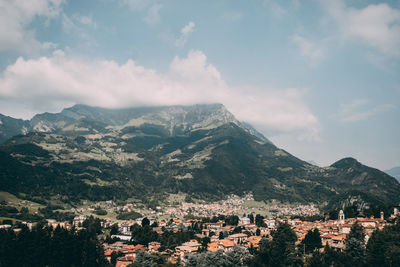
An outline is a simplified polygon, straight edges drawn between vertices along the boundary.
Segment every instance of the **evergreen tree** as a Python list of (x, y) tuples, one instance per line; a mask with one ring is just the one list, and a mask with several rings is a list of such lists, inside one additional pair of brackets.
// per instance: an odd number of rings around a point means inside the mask
[(21, 230), (17, 235), (11, 230), (0, 230), (0, 266), (42, 267), (45, 266), (53, 267), (74, 266), (109, 266), (105, 258), (103, 248), (100, 244), (95, 233), (87, 230), (82, 230), (76, 233), (75, 229), (68, 230), (58, 227), (54, 229), (40, 225), (30, 230), (25, 226), (22, 226)]
[(151, 225), (150, 224), (150, 220), (146, 217), (145, 216), (142, 220), (141, 225), (143, 227)]
[(255, 224), (260, 227), (264, 227), (265, 225), (264, 220), (263, 222), (264, 218), (264, 217), (259, 214), (257, 214), (255, 218)]
[(259, 228), (257, 228), (256, 231), (256, 236), (260, 236), (261, 234), (261, 232)]
[(350, 262), (348, 257), (342, 252), (329, 247), (330, 246), (326, 245), (323, 252), (322, 253), (318, 251), (314, 251), (311, 257), (307, 258), (305, 264), (306, 267), (331, 267), (333, 266), (338, 267), (351, 266), (351, 262)]
[(137, 255), (135, 261), (127, 267), (153, 267), (168, 266), (168, 265), (163, 257), (159, 254), (153, 253), (155, 254), (150, 254), (146, 252), (141, 251), (137, 253)]
[(216, 252), (207, 252), (196, 254), (192, 254), (188, 257), (185, 267), (209, 267), (211, 266), (216, 267), (227, 267), (233, 266), (237, 267), (246, 266), (246, 262), (250, 255), (246, 249), (239, 247), (234, 247), (231, 251), (225, 252), (221, 250)]
[(219, 234), (219, 239), (221, 239), (219, 240), (224, 239), (224, 235), (222, 231), (220, 231)]
[(118, 225), (116, 223), (112, 225), (110, 231), (110, 235), (115, 235), (119, 233)]
[(353, 224), (353, 225), (350, 232), (347, 236), (346, 241), (346, 246), (345, 251), (346, 255), (348, 255), (352, 262), (353, 266), (363, 266), (363, 265), (365, 261), (365, 247), (364, 240), (365, 242), (364, 228), (357, 222)]
[(367, 262), (368, 266), (379, 266), (377, 265), (386, 266), (400, 266), (400, 224), (396, 222), (396, 224), (388, 226), (381, 230), (374, 231), (368, 242), (366, 249), (367, 253)]
[(304, 248), (306, 253), (310, 253), (314, 251), (316, 249), (318, 249), (322, 247), (322, 244), (320, 234), (318, 229), (317, 228), (313, 230), (309, 230), (305, 237), (302, 241), (301, 244)]
[(250, 223), (253, 224), (254, 222), (254, 216), (255, 215), (252, 214), (248, 215), (248, 216), (250, 220)]
[(289, 266), (302, 266), (303, 264), (302, 259), (295, 247), (295, 243), (297, 239), (297, 237), (295, 233), (287, 223), (283, 223), (285, 224), (280, 224), (276, 231), (272, 232), (272, 241), (268, 239), (262, 239), (260, 242), (258, 251), (256, 251), (255, 256), (253, 260), (249, 261), (249, 266), (270, 266), (274, 267)]

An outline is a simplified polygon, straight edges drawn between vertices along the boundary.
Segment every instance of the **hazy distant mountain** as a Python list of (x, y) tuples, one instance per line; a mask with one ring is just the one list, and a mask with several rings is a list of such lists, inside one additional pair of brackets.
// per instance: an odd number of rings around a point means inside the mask
[(394, 178), (378, 170), (365, 166), (351, 158), (343, 159), (325, 168), (312, 165), (275, 146), (249, 125), (239, 122), (222, 104), (209, 105), (135, 108), (115, 110), (78, 105), (56, 114), (39, 114), (29, 121), (29, 134), (17, 135), (0, 146), (0, 189), (14, 193), (22, 193), (43, 198), (57, 196), (67, 201), (77, 201), (81, 199), (104, 200), (116, 198), (124, 199), (132, 196), (154, 202), (162, 198), (165, 193), (185, 192), (196, 197), (209, 199), (218, 198), (231, 193), (240, 194), (251, 191), (258, 200), (274, 199), (305, 202), (328, 201), (358, 189), (365, 195), (385, 203), (400, 202), (400, 185)]
[(385, 171), (388, 174), (394, 177), (400, 182), (400, 166), (396, 167), (394, 167), (390, 169)]

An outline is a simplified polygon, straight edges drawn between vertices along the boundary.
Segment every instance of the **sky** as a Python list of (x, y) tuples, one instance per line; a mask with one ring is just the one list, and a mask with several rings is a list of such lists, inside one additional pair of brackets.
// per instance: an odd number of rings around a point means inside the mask
[(204, 103), (222, 103), (240, 120), (251, 124), (279, 147), (306, 161), (311, 160), (321, 166), (327, 166), (344, 157), (354, 157), (364, 164), (384, 170), (400, 165), (400, 1), (322, 0), (251, 0), (66, 0), (0, 0), (0, 113), (17, 118), (29, 119), (36, 113), (60, 111), (77, 103), (112, 108), (163, 105), (188, 105)]

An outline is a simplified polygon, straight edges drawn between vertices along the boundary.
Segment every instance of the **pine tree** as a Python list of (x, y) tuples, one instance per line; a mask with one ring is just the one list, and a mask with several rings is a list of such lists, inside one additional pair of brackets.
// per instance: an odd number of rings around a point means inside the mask
[(357, 223), (354, 223), (349, 234), (347, 235), (346, 242), (345, 254), (351, 259), (353, 266), (363, 266), (365, 259), (366, 254), (364, 241), (365, 241), (364, 229), (361, 225), (356, 222)]
[(322, 247), (322, 244), (320, 234), (318, 229), (317, 228), (313, 230), (309, 230), (305, 237), (302, 241), (301, 244), (304, 246), (305, 250), (306, 253), (310, 253), (314, 251), (316, 249), (318, 249)]

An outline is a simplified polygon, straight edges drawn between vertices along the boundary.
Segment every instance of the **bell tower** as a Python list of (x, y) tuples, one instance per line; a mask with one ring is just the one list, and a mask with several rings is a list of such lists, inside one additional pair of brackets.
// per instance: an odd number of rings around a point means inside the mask
[(339, 224), (344, 224), (345, 222), (345, 216), (343, 210), (340, 210), (339, 214), (338, 218), (339, 216)]

